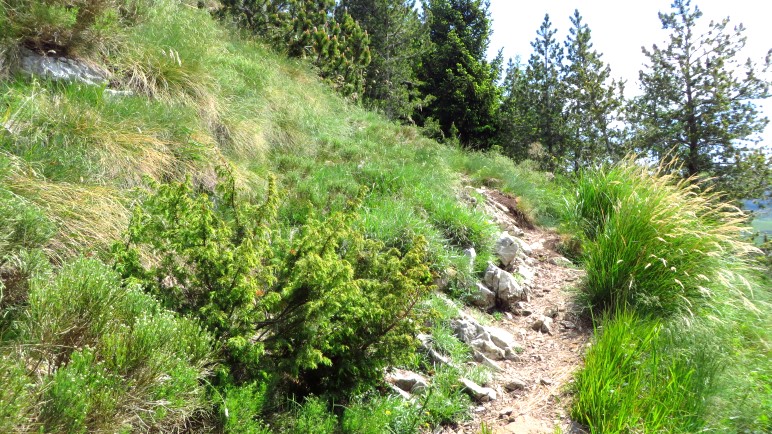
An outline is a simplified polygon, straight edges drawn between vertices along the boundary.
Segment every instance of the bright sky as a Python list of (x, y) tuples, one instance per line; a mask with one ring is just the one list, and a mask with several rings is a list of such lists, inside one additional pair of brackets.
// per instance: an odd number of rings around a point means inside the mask
[[(603, 60), (611, 65), (612, 77), (626, 80), (626, 97), (638, 94), (638, 71), (642, 68), (646, 58), (641, 52), (641, 46), (651, 47), (655, 43), (661, 46), (667, 39), (668, 33), (662, 29), (657, 12), (670, 12), (672, 0), (546, 0), (536, 1), (490, 0), (490, 11), (493, 21), (493, 33), (489, 50), (489, 57), (493, 57), (502, 47), (505, 60), (519, 55), (526, 63), (532, 51), (530, 44), (536, 37), (536, 33), (543, 20), (545, 13), (549, 13), (554, 29), (558, 30), (556, 37), (561, 42), (565, 40), (571, 24), (569, 18), (577, 8), (591, 30), (594, 47), (603, 54)], [(707, 25), (711, 20), (718, 21), (728, 16), (732, 26), (742, 23), (746, 29), (747, 43), (743, 59), (749, 57), (760, 64), (772, 45), (772, 2), (757, 0), (691, 0), (703, 11), (702, 24)], [(769, 125), (763, 135), (766, 147), (772, 146), (772, 125)], [(762, 107), (767, 117), (772, 117), (772, 101), (767, 100)]]

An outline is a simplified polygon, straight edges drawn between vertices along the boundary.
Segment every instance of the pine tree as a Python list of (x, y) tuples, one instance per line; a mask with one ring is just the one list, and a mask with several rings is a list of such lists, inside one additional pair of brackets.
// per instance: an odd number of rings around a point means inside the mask
[(509, 60), (502, 85), (502, 98), (499, 113), (499, 133), (498, 140), (500, 145), (506, 154), (518, 161), (529, 158), (529, 147), (536, 140), (537, 122), (535, 107), (535, 102), (531, 98), (535, 95), (530, 91), (525, 68), (518, 57), (515, 61)]
[(534, 50), (530, 58), (525, 72), (529, 90), (528, 101), (533, 104), (531, 110), (535, 110), (527, 117), (534, 122), (533, 129), (532, 143), (538, 143), (541, 148), (532, 152), (532, 157), (538, 160), (545, 169), (554, 170), (566, 167), (565, 155), (566, 151), (565, 142), (565, 110), (566, 104), (565, 85), (562, 80), (563, 61), (564, 53), (562, 47), (555, 38), (556, 31), (553, 27), (548, 14), (537, 32), (537, 37), (531, 44)]
[[(769, 82), (763, 79), (754, 63), (748, 60), (742, 66), (737, 56), (745, 44), (742, 25), (730, 28), (728, 19), (710, 23), (705, 33), (698, 34), (698, 21), (703, 13), (688, 0), (674, 0), (673, 12), (658, 14), (664, 29), (671, 31), (670, 38), (664, 49), (654, 45), (651, 50), (642, 49), (648, 60), (647, 69), (639, 72), (643, 95), (635, 100), (631, 108), (631, 114), (638, 146), (656, 156), (676, 159), (684, 163), (686, 176), (704, 173), (721, 176), (742, 167), (738, 162), (742, 159), (748, 142), (766, 126), (768, 120), (759, 114), (753, 101), (769, 97)], [(769, 71), (771, 50), (761, 72)]]
[(583, 21), (577, 9), (571, 18), (572, 27), (565, 43), (566, 55), (562, 81), (565, 87), (566, 109), (566, 145), (572, 156), (574, 171), (589, 164), (611, 158), (619, 157), (620, 151), (613, 143), (615, 133), (613, 125), (618, 116), (618, 112), (622, 105), (621, 86), (614, 82), (609, 82), (610, 74), (610, 67), (602, 61), (600, 53), (593, 49), (590, 29)]
[(453, 127), (458, 131), (458, 138), (463, 145), (478, 149), (489, 148), (496, 138), (499, 89), (496, 83), (500, 74), (501, 58), (489, 63), (486, 56), (491, 30), (488, 0), (426, 0), (423, 4), (429, 29), (431, 46), (423, 60), (423, 67), (419, 76), (424, 83), (422, 91), (432, 100), (420, 113), (423, 123), (429, 123), (431, 117), (437, 121), (444, 135), (448, 136)]
[(354, 99), (359, 98), (363, 92), (365, 69), (371, 60), (369, 35), (345, 10), (337, 8), (335, 0), (222, 0), (223, 8), (221, 14), (230, 14), (243, 26), (277, 46), (283, 46), (289, 55), (295, 57), (306, 57), (312, 60), (322, 77), (341, 93)]
[(416, 108), (424, 103), (420, 90), (417, 75), (423, 53), (428, 45), (428, 34), (426, 26), (422, 23), (415, 7), (415, 0), (343, 0), (341, 4), (370, 36), (370, 45), (372, 60), (365, 71), (365, 96), (371, 106), (381, 110), (388, 116), (409, 121)]

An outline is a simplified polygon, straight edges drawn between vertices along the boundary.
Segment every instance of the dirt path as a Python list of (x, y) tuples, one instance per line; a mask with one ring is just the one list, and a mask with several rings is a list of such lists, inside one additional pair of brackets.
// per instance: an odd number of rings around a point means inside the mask
[[(502, 319), (491, 324), (510, 332), (525, 347), (518, 361), (501, 362), (502, 371), (495, 374), (491, 383), (487, 385), (497, 391), (498, 399), (479, 406), (474, 410), (473, 419), (454, 428), (445, 428), (444, 433), (478, 433), (483, 422), (495, 433), (507, 434), (566, 433), (578, 433), (582, 430), (573, 424), (569, 417), (570, 395), (568, 387), (576, 370), (581, 367), (586, 345), (592, 333), (591, 325), (580, 317), (580, 308), (574, 304), (571, 292), (582, 276), (582, 271), (564, 262), (554, 248), (559, 238), (556, 234), (538, 228), (528, 229), (520, 236), (532, 249), (525, 264), (536, 273), (531, 285), (530, 315), (517, 315), (504, 311)], [(487, 207), (499, 203), (497, 221), (506, 218), (516, 225), (521, 217), (511, 212), (512, 205), (501, 199), (501, 193), (485, 192)], [(534, 330), (532, 325), (541, 314), (553, 319), (550, 333)], [(521, 382), (522, 388), (514, 388), (516, 382)]]

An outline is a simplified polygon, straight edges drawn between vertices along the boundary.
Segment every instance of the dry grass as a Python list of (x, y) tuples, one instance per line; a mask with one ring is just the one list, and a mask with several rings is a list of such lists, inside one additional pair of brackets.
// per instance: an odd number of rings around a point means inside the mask
[(616, 166), (583, 173), (577, 185), (577, 194), (570, 206), (569, 214), (590, 241), (586, 246), (585, 263), (588, 272), (585, 288), (590, 304), (597, 307), (623, 307), (627, 304), (666, 314), (689, 312), (698, 305), (709, 306), (714, 300), (750, 305), (747, 295), (751, 288), (743, 276), (748, 269), (750, 257), (758, 253), (758, 248), (740, 238), (747, 225), (747, 217), (743, 211), (723, 200), (722, 195), (707, 188), (707, 180), (681, 178), (676, 167), (665, 165), (652, 168), (637, 164), (631, 157)]
[(81, 185), (62, 182), (51, 182), (42, 178), (27, 164), (17, 158), (9, 157), (12, 161), (9, 172), (5, 174), (2, 180), (7, 188), (14, 193), (25, 198), (45, 211), (50, 220), (54, 222), (58, 228), (56, 233), (46, 248), (51, 257), (60, 261), (66, 257), (106, 249), (126, 228), (130, 214), (118, 190), (109, 187)]

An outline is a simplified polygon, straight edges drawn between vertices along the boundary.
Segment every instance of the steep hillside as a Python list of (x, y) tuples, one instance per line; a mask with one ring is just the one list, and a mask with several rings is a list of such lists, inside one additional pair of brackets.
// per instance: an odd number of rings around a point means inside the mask
[[(554, 222), (560, 194), (547, 177), (495, 153), (470, 153), (423, 138), (417, 128), (395, 124), (334, 94), (304, 62), (290, 60), (212, 18), (208, 11), (173, 1), (157, 1), (108, 14), (105, 22), (41, 58), (37, 20), (48, 20), (24, 2), (4, 6), (4, 18), (28, 25), (4, 28), (4, 78), (0, 83), (0, 185), (2, 226), (10, 230), (1, 237), (3, 381), (15, 378), (11, 394), (3, 394), (3, 429), (62, 431), (186, 429), (264, 430), (262, 419), (278, 430), (299, 431), (304, 419), (316, 410), (324, 420), (328, 402), (344, 402), (367, 423), (371, 407), (395, 408), (385, 424), (406, 431), (466, 417), (469, 399), (457, 388), (458, 368), (444, 369), (423, 415), (387, 397), (360, 401), (375, 372), (392, 363), (418, 367), (412, 335), (435, 310), (425, 302), (432, 280), (460, 295), (487, 265), (497, 229), (482, 209), (460, 199), (463, 184), (489, 185), (515, 195), (528, 218)], [(47, 62), (88, 70), (95, 83), (59, 79), (43, 69)], [(350, 348), (358, 338), (335, 334), (342, 325), (359, 338), (371, 333), (378, 350), (359, 360)], [(324, 400), (309, 400), (296, 415), (291, 398), (311, 393), (323, 396)], [(139, 329), (134, 314), (145, 310), (156, 313)], [(203, 282), (211, 296), (195, 297), (195, 282)], [(462, 250), (470, 248), (478, 252), (472, 268)], [(158, 304), (186, 314), (185, 318), (158, 310)], [(201, 231), (183, 237), (182, 227), (198, 227)], [(265, 342), (256, 340), (262, 326), (270, 336)], [(25, 365), (36, 366), (27, 376), (18, 376)], [(155, 298), (145, 298), (134, 284), (139, 284)], [(177, 268), (165, 269), (166, 261), (179, 262)], [(284, 315), (300, 307), (298, 318)], [(173, 386), (156, 378), (171, 376)], [(81, 383), (67, 380), (82, 373)], [(79, 389), (90, 392), (66, 398)]]
[(744, 216), (715, 196), (663, 169), (639, 168), (631, 159), (568, 179), (537, 171), (531, 162), (517, 163), (495, 151), (475, 152), (427, 139), (418, 128), (392, 122), (335, 93), (304, 60), (291, 60), (194, 2), (173, 0), (73, 0), (66, 4), (18, 0), (0, 2), (0, 385), (0, 432), (226, 432), (361, 433), (472, 432), (576, 429), (603, 432), (726, 430), (764, 432), (770, 425), (769, 283), (755, 274), (757, 250), (740, 239)]
[[(450, 238), (458, 248), (477, 243), (485, 229), (482, 216), (456, 204), (455, 191), (461, 173), (467, 173), (481, 181), (497, 178), (506, 191), (541, 183), (532, 192), (535, 196), (548, 195), (542, 176), (516, 170), (506, 159), (449, 149), (422, 138), (416, 129), (393, 124), (338, 97), (317, 79), (304, 63), (284, 59), (259, 43), (239, 38), (236, 31), (217, 24), (206, 11), (173, 2), (160, 2), (129, 27), (120, 27), (118, 34), (104, 35), (103, 50), (83, 54), (108, 72), (108, 88), (132, 93), (114, 96), (102, 87), (17, 76), (2, 83), (3, 129), (4, 186), (46, 210), (50, 217), (61, 224), (49, 247), (56, 254), (73, 253), (87, 247), (104, 246), (119, 235), (126, 222), (128, 192), (146, 177), (156, 180), (180, 180), (189, 175), (195, 183), (211, 189), (215, 178), (213, 168), (226, 161), (235, 166), (237, 182), (259, 194), (268, 173), (277, 175), (282, 198), (282, 216), (291, 224), (303, 221), (309, 209), (337, 211), (364, 186), (369, 188), (366, 225), (369, 233), (392, 243), (399, 243), (401, 227), (411, 226), (437, 244)], [(536, 215), (548, 217), (552, 211), (531, 200)]]

